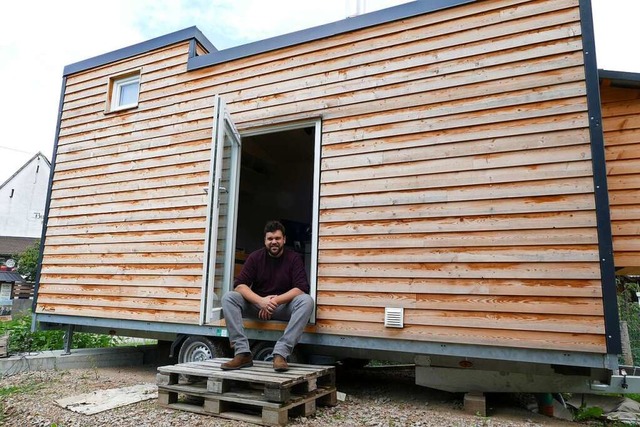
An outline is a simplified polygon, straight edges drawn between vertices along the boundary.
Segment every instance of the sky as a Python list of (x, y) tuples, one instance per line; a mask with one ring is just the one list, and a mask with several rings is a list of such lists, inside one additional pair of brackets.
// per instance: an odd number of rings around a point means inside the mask
[[(52, 157), (64, 66), (195, 25), (219, 50), (343, 19), (358, 12), (370, 12), (404, 3), (408, 0), (108, 0), (8, 0), (0, 3), (0, 76), (2, 95), (0, 99), (0, 185), (37, 152), (42, 152), (50, 161)], [(640, 38), (640, 30), (637, 18), (640, 14), (640, 0), (592, 0), (598, 67), (618, 71), (640, 72), (640, 57), (635, 50)]]

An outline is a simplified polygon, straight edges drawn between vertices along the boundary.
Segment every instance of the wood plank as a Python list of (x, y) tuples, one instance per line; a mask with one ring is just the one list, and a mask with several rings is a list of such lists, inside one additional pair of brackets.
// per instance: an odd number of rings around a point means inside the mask
[(569, 277), (573, 279), (600, 279), (600, 269), (598, 264), (592, 263), (477, 263), (470, 264), (458, 263), (422, 263), (418, 264), (404, 263), (387, 264), (383, 263), (364, 263), (360, 264), (318, 264), (318, 277), (355, 277), (378, 278), (459, 278), (478, 279), (485, 278), (508, 279), (557, 279)]
[[(364, 234), (367, 230), (362, 230), (363, 234), (347, 235), (325, 235), (319, 239), (319, 250), (334, 249), (360, 249), (383, 247), (388, 249), (395, 248), (448, 248), (463, 247), (467, 248), (476, 247), (510, 247), (548, 245), (561, 245), (570, 242), (574, 244), (597, 244), (597, 228), (556, 229), (544, 229), (505, 231), (481, 231), (457, 233), (437, 232), (432, 233), (414, 232), (401, 233), (393, 229), (393, 223), (389, 224), (390, 230), (385, 234)], [(640, 235), (640, 223), (634, 227)], [(408, 224), (407, 229), (412, 227)]]
[(196, 183), (204, 189), (208, 187), (208, 173), (204, 172), (191, 173), (176, 175), (169, 178), (165, 177), (155, 178), (146, 178), (122, 182), (113, 182), (75, 187), (59, 188), (59, 186), (52, 190), (52, 200), (93, 195), (104, 195), (114, 193), (140, 190), (161, 189), (174, 186), (182, 186)]
[(134, 171), (139, 173), (134, 179), (139, 179), (146, 170), (158, 167), (163, 167), (168, 164), (176, 166), (186, 164), (209, 161), (211, 154), (209, 148), (203, 148), (202, 150), (195, 152), (172, 155), (168, 155), (163, 157), (150, 159), (143, 159), (139, 161), (131, 161), (114, 164), (109, 164), (101, 166), (88, 167), (80, 169), (75, 169), (64, 171), (56, 172), (54, 181), (61, 180), (94, 176), (99, 176), (106, 177), (110, 180), (115, 179), (111, 174), (122, 172), (130, 172)]
[[(558, 150), (557, 163), (543, 163), (552, 161), (551, 155), (544, 160), (535, 156), (546, 157), (546, 154), (532, 152), (515, 154), (506, 158), (498, 159), (489, 155), (470, 158), (461, 157), (422, 162), (378, 165), (348, 170), (338, 170), (323, 179), (321, 189), (322, 195), (329, 196), (345, 194), (405, 190), (423, 188), (457, 187), (467, 185), (495, 184), (536, 180), (548, 180), (569, 177), (593, 176), (591, 162), (582, 160), (590, 155), (585, 151), (573, 150), (573, 154)], [(533, 163), (537, 160), (544, 162), (538, 164), (518, 165), (530, 161), (517, 159), (530, 156)], [(427, 162), (433, 165), (419, 172), (420, 166)], [(514, 161), (516, 165), (506, 166), (500, 163)], [(565, 161), (567, 157), (574, 157), (574, 160)], [(345, 175), (344, 180), (339, 179), (341, 175)], [(441, 168), (449, 171), (440, 172)], [(479, 158), (486, 157), (484, 162)], [(455, 170), (457, 162), (459, 170)]]
[[(442, 189), (423, 189), (412, 191), (401, 191), (385, 193), (361, 194), (352, 194), (341, 196), (325, 196), (321, 194), (320, 209), (354, 208), (376, 206), (391, 206), (421, 203), (451, 202), (475, 200), (494, 200), (504, 198), (515, 198), (541, 196), (551, 196), (569, 194), (587, 194), (593, 192), (593, 178), (575, 178), (571, 179), (543, 180), (491, 185), (482, 185)], [(632, 194), (617, 194), (620, 192), (610, 192), (613, 201), (618, 202), (633, 203), (638, 198)]]
[(78, 225), (53, 226), (48, 227), (47, 234), (49, 236), (71, 235), (83, 233), (88, 234), (142, 232), (152, 232), (164, 230), (171, 230), (204, 229), (206, 225), (206, 217), (192, 217), (190, 218), (179, 218), (167, 220), (132, 221), (100, 224), (95, 223)]
[(335, 306), (354, 307), (357, 311), (357, 307), (398, 307), (429, 310), (450, 310), (490, 312), (529, 313), (538, 314), (565, 314), (603, 317), (602, 301), (598, 298), (546, 297), (499, 296), (487, 295), (403, 294), (397, 292), (381, 293), (349, 292), (330, 292), (322, 291), (317, 294), (316, 301), (319, 306)]
[(200, 301), (201, 293), (201, 287), (190, 287), (140, 286), (118, 286), (100, 285), (84, 284), (80, 285), (49, 283), (41, 283), (39, 290), (39, 295), (49, 294), (58, 295), (68, 295), (72, 296), (76, 295), (91, 296), (114, 297), (164, 298), (171, 299), (183, 299)]
[(146, 148), (140, 147), (136, 149), (128, 151), (123, 151), (113, 154), (104, 153), (94, 148), (91, 158), (69, 159), (56, 164), (56, 170), (62, 171), (108, 165), (139, 161), (148, 159), (161, 158), (168, 156), (205, 151), (210, 150), (211, 144), (210, 135), (208, 138), (182, 142), (173, 144)]
[(638, 205), (618, 205), (620, 206), (612, 205), (610, 209), (612, 221), (619, 221), (632, 220), (640, 218), (640, 204)]
[(372, 126), (333, 132), (323, 135), (323, 144), (329, 144), (360, 140), (367, 138), (380, 138), (407, 133), (418, 133), (427, 130), (433, 131), (460, 128), (465, 129), (469, 127), (495, 124), (520, 120), (531, 120), (536, 118), (583, 112), (586, 111), (586, 98), (581, 97), (550, 101), (527, 105), (522, 105), (517, 108), (508, 107), (484, 110), (480, 113), (465, 113), (455, 114), (440, 118), (418, 119), (404, 122), (392, 123), (381, 126)]
[(121, 203), (130, 202), (134, 203), (167, 198), (197, 196), (206, 195), (206, 190), (209, 184), (205, 181), (192, 184), (167, 186), (163, 188), (158, 188), (128, 191), (116, 192), (83, 196), (59, 198), (52, 200), (50, 204), (51, 208), (55, 208), (70, 207), (75, 208), (83, 206), (95, 206), (101, 204)]
[(71, 285), (105, 285), (122, 286), (126, 288), (131, 289), (141, 286), (150, 286), (196, 288), (200, 289), (202, 285), (202, 276), (194, 275), (141, 275), (109, 274), (103, 275), (99, 274), (95, 274), (89, 271), (84, 273), (80, 276), (75, 274), (51, 274), (44, 272), (41, 276), (41, 283)]
[(47, 264), (45, 257), (41, 270), (42, 274), (64, 274), (84, 276), (85, 275), (173, 275), (177, 276), (182, 275), (188, 275), (201, 276), (203, 267), (202, 263), (198, 264), (156, 265), (116, 265), (112, 266), (106, 265), (85, 265), (79, 266), (51, 265)]
[(184, 218), (199, 217), (201, 218), (206, 216), (206, 205), (181, 207), (181, 206), (168, 206), (164, 209), (156, 209), (152, 211), (120, 212), (79, 216), (58, 216), (54, 217), (50, 216), (47, 223), (48, 227), (67, 226), (79, 225), (116, 223), (128, 221), (143, 221), (148, 220), (152, 221), (169, 220), (176, 220)]
[(640, 194), (635, 190), (609, 190), (609, 196), (610, 204), (615, 205), (640, 204)]
[[(404, 325), (463, 327), (501, 329), (541, 331), (558, 332), (558, 325), (562, 325), (562, 331), (570, 333), (604, 334), (604, 322), (602, 318), (593, 316), (582, 316), (558, 314), (543, 314), (545, 315), (521, 313), (448, 311), (442, 310), (428, 310), (404, 309)], [(330, 320), (348, 322), (383, 322), (384, 316), (384, 307), (356, 307), (331, 306), (319, 305), (315, 316), (320, 320)]]
[(83, 216), (89, 215), (112, 214), (118, 214), (124, 212), (129, 212), (142, 211), (147, 212), (154, 211), (158, 209), (164, 209), (188, 207), (206, 207), (207, 203), (207, 196), (205, 194), (189, 196), (175, 197), (164, 199), (137, 201), (114, 203), (109, 203), (79, 207), (73, 206), (67, 207), (51, 208), (49, 212), (49, 218), (54, 217)]
[[(370, 179), (400, 176), (406, 176), (477, 170), (495, 169), (531, 165), (539, 166), (543, 164), (581, 161), (591, 158), (588, 145), (572, 145), (574, 146), (533, 149), (528, 149), (521, 151), (477, 153), (473, 155), (466, 155), (457, 156), (450, 154), (444, 157), (425, 160), (416, 159), (410, 162), (396, 163), (387, 162), (378, 164), (373, 159), (368, 166), (345, 168), (341, 168), (337, 170), (322, 170), (321, 183), (339, 183), (344, 181)], [(531, 168), (527, 170), (536, 170), (536, 168)], [(402, 168), (397, 167), (402, 163)], [(526, 156), (522, 154), (526, 151)]]
[(605, 147), (608, 147), (616, 145), (635, 144), (640, 143), (640, 129), (627, 129), (619, 131), (610, 131), (604, 133), (605, 141)]
[[(415, 147), (425, 147), (425, 150), (432, 150), (432, 146), (442, 144), (449, 144), (463, 148), (465, 147), (460, 145), (454, 145), (464, 142), (493, 143), (498, 146), (505, 141), (509, 143), (514, 142), (519, 138), (525, 138), (532, 136), (543, 139), (547, 138), (554, 139), (558, 135), (550, 132), (567, 132), (571, 134), (575, 131), (585, 131), (588, 127), (587, 123), (588, 117), (583, 113), (554, 116), (552, 117), (544, 117), (533, 120), (521, 120), (514, 123), (497, 125), (493, 124), (459, 129), (450, 129), (442, 131), (424, 131), (411, 134), (387, 136), (380, 138), (368, 138), (358, 141), (347, 141), (330, 145), (323, 143), (323, 157), (372, 152), (383, 150), (402, 148), (404, 150)], [(589, 136), (576, 139), (576, 143), (583, 141), (590, 141)], [(488, 148), (486, 152), (492, 152)]]
[(128, 297), (124, 296), (78, 295), (38, 293), (38, 305), (42, 304), (44, 306), (58, 304), (97, 307), (106, 307), (126, 309), (136, 309), (141, 308), (169, 312), (191, 312), (199, 313), (200, 309), (200, 299), (169, 298)]
[[(239, 116), (239, 124), (252, 120), (257, 109), (271, 109), (282, 103), (283, 99), (277, 99), (279, 94), (290, 92), (288, 102), (300, 103), (301, 108), (296, 111), (315, 110), (307, 104), (314, 98), (325, 97), (331, 100), (329, 107), (372, 100), (369, 96), (363, 99), (353, 98), (367, 95), (352, 93), (363, 91), (381, 91), (381, 99), (388, 98), (394, 88), (403, 83), (414, 82), (422, 92), (458, 87), (462, 85), (537, 73), (582, 64), (582, 59), (573, 53), (581, 50), (581, 42), (570, 30), (580, 30), (575, 26), (549, 29), (530, 33), (524, 33), (514, 37), (495, 39), (489, 44), (478, 41), (471, 43), (443, 48), (429, 43), (414, 44), (404, 48), (405, 57), (398, 56), (403, 52), (396, 47), (387, 47), (370, 54), (333, 58), (321, 63), (316, 57), (298, 68), (291, 68), (289, 63), (282, 71), (266, 74), (261, 69), (255, 77), (241, 80), (242, 96), (234, 103), (232, 111)], [(239, 81), (217, 87), (222, 93), (233, 93), (239, 90)], [(341, 92), (349, 95), (343, 102), (335, 98)], [(472, 69), (486, 71), (473, 76)], [(290, 114), (297, 110), (287, 109), (283, 114)], [(565, 59), (565, 64), (559, 64), (560, 57)], [(546, 57), (547, 64), (539, 60)], [(409, 94), (419, 92), (409, 89)], [(523, 67), (525, 60), (529, 68)]]
[(526, 262), (595, 262), (599, 260), (598, 246), (594, 245), (572, 246), (562, 246), (506, 247), (484, 248), (393, 248), (388, 247), (359, 249), (352, 248), (346, 249), (326, 249), (318, 251), (318, 263), (444, 263), (466, 263), (481, 262), (486, 263), (493, 262), (497, 263)]
[[(408, 57), (400, 71), (388, 72), (390, 66), (395, 67), (388, 59), (377, 63), (368, 63), (352, 72), (343, 68), (332, 72), (306, 76), (306, 82), (321, 80), (326, 82), (321, 89), (307, 89), (301, 80), (298, 86), (288, 85), (293, 99), (281, 99), (277, 102), (270, 98), (250, 98), (234, 103), (232, 107), (239, 126), (263, 117), (265, 108), (275, 120), (282, 120), (304, 111), (314, 114), (320, 114), (331, 119), (359, 115), (358, 103), (375, 102), (377, 112), (393, 109), (395, 103), (414, 105), (427, 104), (478, 97), (498, 92), (497, 84), (504, 85), (504, 91), (515, 90), (526, 85), (522, 81), (525, 77), (531, 80), (525, 87), (544, 84), (538, 76), (543, 73), (557, 75), (554, 83), (584, 80), (584, 71), (579, 70), (582, 60), (580, 56), (571, 52), (579, 52), (581, 48), (580, 40), (576, 38), (535, 45), (526, 46), (488, 55), (481, 55), (441, 62), (441, 57), (451, 55), (448, 50), (420, 52)], [(353, 76), (353, 80), (344, 80), (345, 71)], [(333, 80), (326, 79), (325, 74), (336, 74)], [(479, 51), (485, 50), (486, 45), (479, 47)], [(386, 73), (372, 76), (377, 71)], [(468, 89), (468, 93), (462, 92), (462, 87)], [(464, 52), (468, 52), (468, 46), (464, 46)], [(576, 67), (562, 69), (571, 65)], [(547, 81), (552, 81), (551, 75)]]
[(460, 217), (464, 216), (512, 214), (548, 212), (587, 211), (595, 209), (593, 196), (589, 194), (572, 195), (566, 194), (564, 195), (537, 197), (527, 197), (508, 199), (496, 199), (488, 201), (444, 202), (430, 204), (418, 203), (395, 206), (383, 206), (353, 207), (345, 209), (324, 209), (320, 211), (321, 228), (331, 222), (401, 219), (440, 217), (453, 216)]
[(557, 229), (577, 227), (583, 227), (596, 228), (594, 212), (584, 211), (586, 212), (561, 212), (520, 215), (499, 215), (446, 217), (430, 219), (421, 219), (416, 217), (410, 221), (393, 220), (379, 221), (371, 221), (356, 223), (352, 222), (325, 224), (320, 227), (319, 234), (323, 243), (326, 236), (348, 236), (353, 237), (362, 236), (367, 239), (370, 234), (378, 234), (387, 235), (397, 233), (408, 233), (425, 238), (431, 238), (431, 235), (420, 236), (421, 233), (464, 233), (464, 236), (473, 231), (484, 231), (515, 230), (519, 233), (523, 230), (534, 230), (542, 235), (544, 229)]
[(612, 230), (614, 235), (623, 236), (625, 235), (630, 236), (635, 236), (640, 235), (640, 214), (637, 218), (633, 219), (628, 219), (624, 221), (612, 221)]
[(317, 323), (316, 328), (317, 333), (347, 336), (369, 337), (373, 336), (386, 339), (425, 341), (429, 342), (458, 344), (462, 342), (473, 345), (482, 345), (553, 350), (565, 350), (573, 352), (583, 352), (606, 353), (605, 337), (600, 334), (578, 334), (501, 330), (474, 328), (459, 328), (428, 326), (413, 326), (401, 329), (385, 328), (380, 324), (365, 322), (345, 322), (324, 320)]
[(86, 234), (51, 236), (47, 236), (47, 245), (56, 246), (54, 245), (76, 244), (102, 244), (125, 243), (150, 242), (181, 241), (188, 240), (199, 240), (204, 239), (205, 232), (204, 228), (200, 229), (145, 231), (139, 232), (117, 233), (105, 233), (86, 235)]
[(527, 89), (501, 93), (492, 95), (488, 94), (456, 100), (449, 100), (438, 103), (408, 107), (386, 111), (382, 115), (378, 109), (367, 114), (323, 121), (323, 132), (328, 133), (371, 126), (378, 126), (384, 123), (417, 120), (446, 116), (451, 117), (455, 115), (466, 113), (479, 113), (486, 110), (496, 110), (516, 106), (521, 107), (527, 104), (543, 103), (584, 96), (587, 92), (583, 81), (561, 84), (544, 88)]
[(175, 264), (184, 264), (203, 263), (204, 252), (156, 253), (146, 253), (138, 252), (135, 253), (83, 254), (62, 255), (56, 254), (46, 255), (42, 261), (48, 264), (70, 265), (83, 265), (87, 264), (98, 265), (137, 265), (141, 264), (148, 265)]
[(36, 313), (49, 314), (54, 313), (60, 315), (83, 316), (81, 317), (116, 319), (135, 319), (139, 321), (147, 321), (163, 323), (197, 324), (199, 316), (198, 312), (190, 312), (170, 311), (154, 309), (138, 308), (91, 306), (63, 305), (64, 304), (45, 304), (39, 302), (36, 309)]
[(371, 164), (378, 164), (397, 163), (436, 159), (444, 157), (459, 157), (516, 151), (525, 151), (558, 147), (588, 144), (590, 140), (588, 129), (583, 128), (522, 135), (493, 138), (484, 140), (441, 142), (440, 139), (417, 136), (413, 143), (419, 141), (422, 145), (415, 146), (402, 139), (397, 142), (393, 139), (388, 139), (387, 143), (369, 147), (343, 147), (339, 145), (329, 146), (324, 150), (321, 165), (323, 171), (364, 166)]
[(640, 251), (640, 240), (637, 235), (627, 236), (614, 235), (613, 240), (614, 251)]
[(320, 277), (318, 281), (318, 291), (355, 292), (361, 291), (370, 292), (390, 292), (424, 294), (438, 294), (489, 295), (534, 296), (581, 297), (600, 298), (602, 294), (602, 285), (599, 279), (586, 280), (564, 279), (495, 279), (475, 278), (471, 279), (449, 278), (369, 278), (355, 276), (351, 277)]

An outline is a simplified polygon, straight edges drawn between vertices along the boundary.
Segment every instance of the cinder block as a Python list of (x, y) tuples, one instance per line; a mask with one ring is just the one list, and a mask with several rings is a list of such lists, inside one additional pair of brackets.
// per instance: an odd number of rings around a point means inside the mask
[(483, 393), (479, 392), (470, 392), (465, 394), (464, 399), (464, 410), (465, 412), (484, 417), (486, 416), (486, 399)]

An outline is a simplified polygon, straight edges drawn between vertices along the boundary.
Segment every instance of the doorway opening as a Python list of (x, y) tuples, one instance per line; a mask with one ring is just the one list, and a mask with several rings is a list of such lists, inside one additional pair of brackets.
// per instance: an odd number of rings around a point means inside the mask
[(236, 232), (235, 274), (238, 273), (246, 256), (255, 250), (264, 247), (263, 228), (268, 220), (280, 220), (286, 228), (286, 246), (295, 251), (300, 253), (303, 258), (311, 289), (311, 295), (315, 298), (315, 270), (312, 266), (315, 260), (313, 253), (317, 236), (314, 231), (317, 220), (314, 188), (317, 177), (316, 166), (317, 124), (307, 124), (300, 127), (247, 135), (242, 135), (241, 161)]

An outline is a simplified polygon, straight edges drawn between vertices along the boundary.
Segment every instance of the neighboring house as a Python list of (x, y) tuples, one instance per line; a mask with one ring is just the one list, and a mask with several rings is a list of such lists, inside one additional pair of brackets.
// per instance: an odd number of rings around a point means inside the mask
[(12, 255), (23, 251), (41, 236), (51, 163), (42, 153), (38, 152), (0, 186), (0, 265), (4, 265), (5, 260)]

